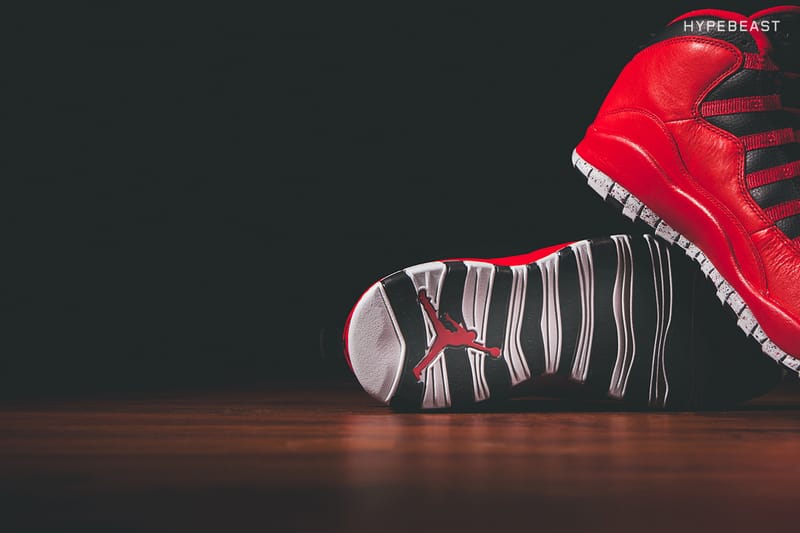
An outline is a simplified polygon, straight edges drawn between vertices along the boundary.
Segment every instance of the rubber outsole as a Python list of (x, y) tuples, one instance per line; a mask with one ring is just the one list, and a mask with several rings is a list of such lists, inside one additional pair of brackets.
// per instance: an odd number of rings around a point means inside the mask
[[(700, 382), (713, 372), (697, 371), (707, 352), (727, 352), (729, 348), (698, 347), (696, 316), (709, 314), (696, 312), (695, 279), (699, 278), (690, 262), (652, 235), (637, 237), (618, 235), (608, 239), (579, 241), (532, 263), (506, 267), (478, 260), (457, 260), (426, 263), (395, 272), (370, 287), (356, 304), (345, 332), (345, 347), (354, 373), (365, 390), (380, 401), (402, 409), (458, 409), (507, 397), (539, 376), (559, 375), (593, 392), (596, 398), (612, 398), (634, 406), (657, 409), (698, 408)], [(711, 400), (730, 400), (743, 389), (732, 386), (730, 393), (713, 392)], [(731, 384), (740, 376), (758, 374), (750, 366), (745, 371), (731, 370)], [(763, 365), (778, 373), (778, 369), (763, 360)], [(764, 358), (753, 356), (759, 364)]]
[(633, 221), (639, 220), (655, 230), (655, 234), (668, 243), (679, 247), (700, 266), (702, 273), (715, 285), (719, 302), (731, 309), (737, 318), (737, 325), (746, 335), (756, 340), (761, 346), (762, 351), (773, 360), (794, 373), (800, 373), (800, 361), (780, 348), (768, 337), (743, 299), (714, 266), (713, 264), (697, 246), (670, 226), (646, 205), (613, 179), (582, 158), (574, 149), (571, 157), (573, 165), (586, 179), (589, 186), (608, 203), (621, 211), (623, 215)]

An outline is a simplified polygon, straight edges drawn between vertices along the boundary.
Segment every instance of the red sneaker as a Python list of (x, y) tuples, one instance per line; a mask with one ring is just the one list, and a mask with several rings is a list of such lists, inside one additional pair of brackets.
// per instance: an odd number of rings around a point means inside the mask
[(590, 398), (612, 398), (636, 406), (656, 408), (688, 408), (724, 405), (756, 396), (776, 384), (783, 371), (760, 354), (760, 345), (751, 342), (743, 348), (708, 284), (697, 284), (700, 275), (690, 261), (650, 235), (637, 237), (621, 236), (557, 246), (524, 255), (499, 259), (462, 259), (428, 263), (407, 268), (376, 282), (358, 300), (344, 329), (345, 352), (351, 367), (363, 388), (377, 400), (406, 408), (464, 408), (489, 399), (505, 398), (545, 375), (562, 378), (548, 389), (557, 395), (579, 391)]
[[(800, 364), (800, 145), (796, 141), (797, 120), (783, 105), (780, 92), (781, 74), (772, 54), (771, 35), (776, 39), (787, 30), (769, 23), (778, 10), (761, 12), (758, 19), (720, 10), (702, 10), (680, 16), (628, 63), (611, 89), (596, 118), (573, 154), (573, 164), (587, 177), (590, 186), (630, 218), (646, 221), (662, 238), (683, 248), (717, 287), (718, 297), (736, 312), (739, 327), (761, 343), (764, 353), (796, 372)], [(796, 19), (797, 8), (781, 8), (781, 17)]]

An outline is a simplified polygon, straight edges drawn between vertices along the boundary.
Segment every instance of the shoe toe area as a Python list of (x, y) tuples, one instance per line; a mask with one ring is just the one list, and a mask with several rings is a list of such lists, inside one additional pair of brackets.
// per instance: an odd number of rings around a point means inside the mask
[(390, 401), (396, 390), (403, 367), (405, 356), (405, 345), (397, 323), (396, 317), (381, 283), (376, 283), (360, 299), (353, 310), (346, 334), (346, 349), (352, 369), (361, 385), (371, 396), (385, 403)]

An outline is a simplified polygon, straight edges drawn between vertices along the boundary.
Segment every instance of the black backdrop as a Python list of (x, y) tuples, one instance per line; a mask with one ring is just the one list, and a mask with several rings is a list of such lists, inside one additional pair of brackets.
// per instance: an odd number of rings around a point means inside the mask
[(0, 388), (4, 394), (107, 391), (207, 386), (244, 386), (295, 378), (348, 377), (338, 341), (346, 315), (362, 291), (380, 277), (411, 264), (448, 257), (511, 255), (554, 243), (636, 229), (595, 198), (570, 165), (570, 155), (622, 66), (653, 31), (689, 8), (718, 7), (748, 12), (767, 6), (761, 2), (664, 2), (639, 5), (555, 3), (541, 9), (535, 2), (506, 5), (371, 2), (357, 7), (331, 2), (273, 10), (232, 8), (223, 3), (169, 10), (98, 5), (88, 10), (8, 18), (3, 114), (8, 127), (3, 223), (3, 317)]

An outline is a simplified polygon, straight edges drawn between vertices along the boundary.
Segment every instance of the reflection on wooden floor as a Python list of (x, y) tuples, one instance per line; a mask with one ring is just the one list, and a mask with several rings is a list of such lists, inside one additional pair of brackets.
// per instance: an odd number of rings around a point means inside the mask
[(800, 389), (792, 383), (737, 410), (694, 413), (645, 413), (539, 399), (516, 400), (513, 406), (488, 412), (423, 414), (395, 413), (373, 402), (353, 384), (274, 388), (266, 391), (148, 395), (139, 397), (11, 403), (0, 407), (0, 523), (5, 531), (47, 530), (282, 531), (409, 531), (418, 530), (493, 531), (515, 526), (534, 531), (594, 531), (795, 530), (800, 443)]

